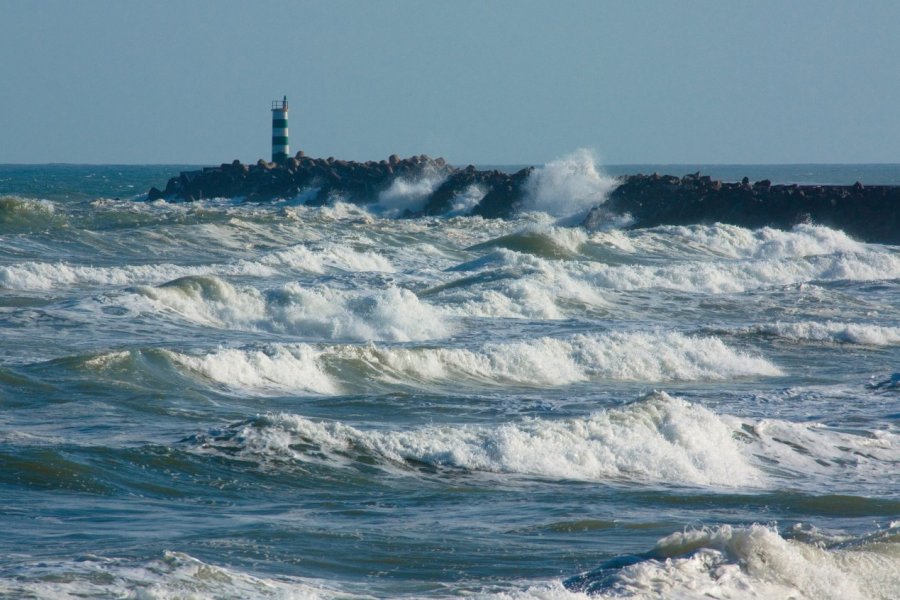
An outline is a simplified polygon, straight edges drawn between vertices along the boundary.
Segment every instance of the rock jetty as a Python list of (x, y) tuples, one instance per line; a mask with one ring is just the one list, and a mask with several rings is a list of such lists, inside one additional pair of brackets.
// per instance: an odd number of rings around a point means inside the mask
[[(695, 173), (681, 177), (655, 174), (623, 176), (604, 204), (593, 209), (582, 223), (588, 227), (597, 227), (614, 215), (630, 214), (635, 228), (665, 225), (683, 225), (720, 222), (749, 228), (770, 227), (785, 229), (807, 222), (839, 229), (862, 241), (900, 245), (900, 186), (830, 185), (773, 185), (769, 180), (726, 183)], [(438, 183), (416, 211), (406, 210), (402, 216), (445, 215), (459, 204), (458, 199), (465, 195), (481, 197), (467, 213), (492, 219), (513, 216), (525, 201), (533, 166), (512, 173), (450, 166), (443, 158), (432, 159), (424, 154), (402, 159), (394, 154), (386, 160), (362, 162), (307, 157), (301, 150), (293, 157), (277, 163), (262, 161), (248, 165), (237, 161), (173, 176), (162, 190), (150, 188), (148, 200), (190, 201), (216, 197), (240, 197), (250, 202), (263, 202), (281, 198), (304, 197), (307, 204), (322, 205), (337, 197), (345, 201), (362, 204), (375, 202), (399, 177), (412, 181), (427, 177)]]
[(624, 177), (618, 187), (611, 192), (605, 204), (592, 210), (584, 222), (590, 227), (611, 214), (630, 214), (634, 219), (634, 227), (722, 223), (751, 228), (769, 227), (787, 229), (801, 223), (813, 223), (841, 230), (858, 240), (877, 243), (900, 244), (900, 186), (877, 185), (866, 186), (858, 182), (853, 185), (774, 185), (766, 180), (751, 183), (746, 176), (741, 182), (726, 183), (696, 173), (682, 177), (659, 175), (635, 175)]
[(443, 158), (433, 159), (425, 155), (403, 158), (393, 155), (386, 160), (362, 162), (307, 157), (302, 150), (293, 157), (277, 163), (260, 160), (250, 166), (239, 161), (182, 173), (170, 179), (163, 190), (151, 187), (147, 200), (191, 201), (217, 197), (241, 197), (250, 202), (261, 202), (309, 194), (307, 204), (321, 205), (336, 197), (355, 203), (368, 203), (377, 201), (380, 193), (388, 189), (397, 178), (416, 179), (427, 176), (443, 181), (429, 196), (422, 211), (408, 216), (445, 214), (451, 209), (455, 198), (475, 185), (483, 196), (471, 213), (489, 217), (510, 216), (524, 196), (523, 188), (531, 168), (510, 174), (495, 170), (478, 170), (472, 165), (462, 169), (450, 166)]

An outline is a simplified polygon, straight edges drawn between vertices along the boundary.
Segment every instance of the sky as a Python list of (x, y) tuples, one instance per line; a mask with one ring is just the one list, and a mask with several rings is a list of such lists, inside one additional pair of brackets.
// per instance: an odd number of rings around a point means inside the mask
[(541, 164), (582, 148), (592, 149), (604, 164), (900, 163), (900, 1), (605, 1), (345, 0), (277, 2), (264, 1), (0, 0), (0, 163), (217, 164), (237, 159), (247, 162), (270, 157), (271, 100), (289, 97), (291, 153), (301, 149), (311, 156), (376, 161), (391, 154), (443, 156), (453, 164)]

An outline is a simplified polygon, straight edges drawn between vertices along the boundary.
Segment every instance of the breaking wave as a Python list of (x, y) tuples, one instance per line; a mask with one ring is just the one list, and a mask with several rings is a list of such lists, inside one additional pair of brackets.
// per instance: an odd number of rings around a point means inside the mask
[(725, 224), (714, 225), (662, 226), (650, 229), (629, 231), (611, 231), (593, 234), (592, 241), (600, 245), (608, 245), (627, 252), (670, 257), (674, 256), (746, 259), (770, 259), (799, 258), (840, 253), (862, 253), (875, 250), (875, 247), (854, 240), (841, 231), (818, 225), (801, 224), (788, 231), (770, 228), (751, 229)]
[(190, 266), (163, 263), (105, 267), (58, 262), (52, 263), (27, 261), (13, 265), (0, 266), (0, 288), (28, 291), (44, 291), (63, 286), (85, 285), (122, 286), (141, 284), (151, 284), (188, 276), (235, 276), (270, 277), (286, 271), (291, 272), (324, 273), (332, 271), (371, 272), (392, 272), (394, 269), (389, 260), (376, 253), (368, 251), (357, 251), (341, 245), (331, 245), (315, 248), (304, 245), (298, 245), (264, 254), (255, 260), (239, 260), (228, 263)]
[(52, 227), (58, 227), (65, 224), (65, 217), (57, 212), (55, 204), (49, 200), (0, 195), (0, 235), (10, 233), (30, 233)]
[(589, 573), (567, 580), (566, 585), (572, 592), (584, 592), (599, 598), (680, 598), (686, 599), (751, 597), (758, 598), (794, 598), (806, 600), (886, 600), (897, 597), (900, 586), (900, 532), (896, 528), (849, 542), (846, 538), (834, 540), (798, 525), (785, 536), (774, 527), (759, 525), (740, 527), (724, 526), (684, 531), (661, 539), (653, 550), (643, 555), (614, 560)]
[[(533, 254), (526, 254), (501, 247), (479, 259), (459, 265), (452, 270), (467, 274), (455, 285), (446, 284), (440, 289), (451, 303), (461, 304), (473, 314), (492, 316), (515, 316), (560, 318), (559, 301), (566, 300), (601, 306), (609, 302), (603, 295), (604, 291), (628, 292), (654, 289), (709, 294), (724, 294), (818, 282), (894, 280), (900, 278), (900, 257), (883, 251), (842, 252), (798, 258), (793, 257), (738, 260), (689, 260), (664, 264), (611, 264), (589, 261), (552, 261)], [(505, 310), (495, 305), (506, 298), (513, 303)], [(504, 298), (492, 297), (498, 291)]]
[(847, 343), (875, 346), (891, 346), (900, 344), (900, 327), (885, 326), (861, 323), (845, 323), (829, 321), (823, 322), (806, 322), (789, 323), (779, 322), (767, 324), (759, 324), (745, 329), (744, 332), (782, 338), (795, 341)]
[(742, 377), (765, 377), (782, 375), (780, 369), (763, 358), (729, 348), (717, 338), (692, 337), (675, 332), (645, 333), (618, 333), (579, 335), (561, 339), (544, 337), (528, 341), (485, 345), (479, 350), (456, 348), (418, 348), (366, 346), (326, 346), (274, 344), (259, 348), (223, 349), (201, 356), (172, 353), (175, 362), (219, 384), (249, 392), (268, 393), (272, 391), (321, 394), (385, 391), (398, 387), (430, 389), (436, 386), (494, 387), (512, 385), (531, 387), (546, 387), (601, 380), (665, 382), (670, 381), (719, 381)]
[(514, 233), (497, 238), (472, 246), (468, 250), (478, 251), (502, 248), (550, 259), (559, 258), (572, 258), (578, 256), (582, 246), (588, 240), (586, 232), (577, 228), (554, 227), (538, 224), (532, 224)]
[(510, 473), (553, 479), (595, 481), (610, 479), (646, 480), (694, 485), (736, 486), (757, 485), (766, 479), (741, 453), (741, 446), (733, 439), (731, 429), (709, 410), (662, 393), (655, 393), (626, 406), (595, 413), (587, 417), (562, 420), (532, 419), (500, 426), (455, 425), (435, 426), (405, 431), (365, 431), (342, 423), (314, 421), (301, 416), (286, 414), (268, 415), (229, 429), (191, 438), (197, 451), (223, 453), (233, 457), (263, 462), (320, 461), (323, 455), (333, 464), (345, 464), (360, 452), (377, 458), (384, 466), (426, 464), (434, 467), (496, 473)]
[(320, 286), (308, 290), (295, 282), (264, 293), (252, 287), (237, 287), (219, 278), (190, 276), (174, 280), (159, 287), (138, 287), (136, 310), (142, 310), (142, 305), (149, 301), (153, 310), (160, 312), (170, 311), (189, 321), (213, 327), (270, 332), (329, 339), (411, 341), (446, 337), (453, 330), (430, 305), (422, 302), (410, 291), (394, 287), (368, 292), (351, 292)]
[(274, 579), (255, 576), (244, 572), (207, 563), (182, 552), (165, 551), (161, 558), (145, 562), (138, 562), (92, 555), (69, 561), (46, 561), (24, 565), (14, 577), (0, 578), (0, 594), (5, 597), (36, 598), (131, 598), (139, 600), (186, 598), (285, 598), (310, 600), (329, 599), (372, 598), (368, 594), (343, 592), (325, 580), (283, 576)]

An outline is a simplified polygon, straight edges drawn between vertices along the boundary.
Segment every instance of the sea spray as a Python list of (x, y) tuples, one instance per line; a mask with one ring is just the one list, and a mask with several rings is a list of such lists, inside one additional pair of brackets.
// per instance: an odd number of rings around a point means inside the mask
[(527, 183), (525, 198), (522, 205), (523, 210), (532, 210), (546, 213), (557, 218), (568, 217), (573, 224), (583, 219), (588, 210), (604, 202), (608, 193), (616, 186), (616, 179), (603, 174), (592, 151), (585, 149), (580, 149), (570, 154), (548, 163), (532, 172)]
[[(447, 173), (427, 168), (415, 176), (394, 178), (387, 189), (381, 192), (378, 197), (378, 204), (373, 208), (388, 217), (396, 217), (401, 216), (407, 211), (414, 213), (422, 209), (430, 196), (441, 184), (446, 179)], [(465, 204), (465, 200), (460, 201)]]

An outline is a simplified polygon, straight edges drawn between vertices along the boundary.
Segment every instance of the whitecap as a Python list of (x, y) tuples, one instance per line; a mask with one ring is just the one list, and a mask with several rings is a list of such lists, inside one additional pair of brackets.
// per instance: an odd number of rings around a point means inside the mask
[(810, 600), (885, 600), (896, 598), (900, 588), (900, 565), (896, 540), (831, 548), (782, 536), (775, 527), (759, 525), (740, 527), (724, 526), (683, 531), (663, 538), (644, 558), (622, 568), (609, 567), (571, 580), (566, 584), (574, 591), (584, 591), (597, 598), (681, 598), (688, 599), (721, 598), (794, 598)]

